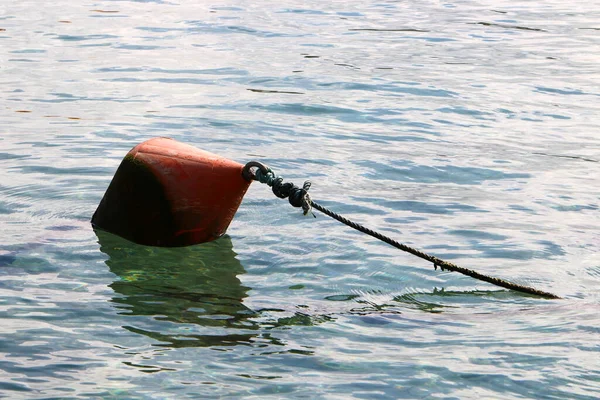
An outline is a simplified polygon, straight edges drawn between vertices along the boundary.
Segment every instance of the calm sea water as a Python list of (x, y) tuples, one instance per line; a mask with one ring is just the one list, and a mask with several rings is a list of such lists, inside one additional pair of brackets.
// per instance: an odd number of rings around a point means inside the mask
[[(566, 1), (342, 1), (268, 2), (128, 1), (0, 1), (0, 398), (107, 398), (152, 399), (198, 398), (467, 399), (596, 399), (600, 394), (600, 3)], [(313, 198), (333, 210), (417, 248), (466, 267), (559, 294), (564, 300), (550, 301), (503, 290), (454, 273), (434, 271), (431, 265), (347, 228), (319, 213), (314, 220), (273, 196), (265, 185), (253, 184), (226, 236), (213, 243), (179, 249), (148, 248), (93, 230), (88, 222), (123, 156), (134, 145), (153, 136), (167, 136), (241, 162), (258, 159), (297, 184), (311, 178)]]

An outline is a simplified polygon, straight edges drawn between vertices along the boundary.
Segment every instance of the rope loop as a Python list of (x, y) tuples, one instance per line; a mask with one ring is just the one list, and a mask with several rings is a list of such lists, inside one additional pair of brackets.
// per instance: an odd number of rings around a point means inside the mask
[(273, 182), (276, 177), (274, 173), (269, 169), (267, 173), (263, 173), (260, 169), (256, 169), (255, 175), (261, 183), (267, 184), (268, 186), (272, 186)]
[(316, 217), (312, 211), (312, 202), (308, 191), (311, 186), (311, 181), (305, 181), (302, 188), (301, 188), (290, 182), (284, 182), (283, 177), (275, 175), (270, 168), (266, 167), (266, 173), (260, 168), (257, 168), (254, 174), (254, 178), (260, 182), (266, 184), (272, 188), (272, 192), (280, 199), (288, 198), (289, 203), (294, 207), (301, 208), (303, 209), (303, 214), (306, 215), (310, 212), (316, 219)]

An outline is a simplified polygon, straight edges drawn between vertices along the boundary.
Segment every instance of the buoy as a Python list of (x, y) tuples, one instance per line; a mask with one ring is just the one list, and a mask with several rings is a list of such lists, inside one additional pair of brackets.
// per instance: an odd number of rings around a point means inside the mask
[(127, 154), (118, 169), (92, 218), (93, 227), (115, 234), (138, 244), (165, 247), (187, 246), (215, 240), (224, 234), (235, 214), (251, 182), (255, 180), (268, 185), (278, 198), (287, 198), (292, 206), (302, 208), (305, 215), (311, 213), (313, 208), (350, 227), (418, 257), (433, 263), (435, 269), (449, 270), (508, 289), (552, 299), (560, 299), (557, 295), (464, 268), (413, 248), (346, 218), (313, 201), (308, 193), (311, 181), (306, 181), (302, 189), (274, 174), (272, 170), (260, 162), (250, 161), (245, 166), (222, 157), (167, 138), (155, 138), (139, 144)]
[(166, 247), (186, 246), (215, 240), (225, 233), (239, 206), (251, 182), (242, 176), (243, 165), (209, 152), (166, 138), (154, 138), (135, 146), (123, 159), (92, 218), (94, 228), (107, 231), (139, 244)]

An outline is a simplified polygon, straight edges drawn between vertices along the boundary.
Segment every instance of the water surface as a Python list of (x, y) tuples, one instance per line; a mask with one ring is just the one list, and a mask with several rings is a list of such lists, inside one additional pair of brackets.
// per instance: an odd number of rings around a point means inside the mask
[[(600, 396), (600, 191), (600, 141), (597, 134), (600, 111), (600, 8), (597, 2), (397, 2), (244, 2), (103, 1), (77, 4), (60, 0), (50, 6), (28, 1), (0, 4), (0, 288), (0, 398), (319, 398), (594, 399)], [(415, 247), (468, 268), (559, 294), (564, 300), (550, 301), (507, 291), (456, 274), (433, 270), (431, 265), (349, 229), (323, 215), (307, 218), (259, 184), (252, 185), (226, 236), (212, 243), (180, 249), (148, 248), (93, 230), (88, 222), (123, 156), (135, 144), (155, 136), (168, 136), (243, 163), (255, 158), (297, 184), (311, 178), (313, 198), (331, 209)]]

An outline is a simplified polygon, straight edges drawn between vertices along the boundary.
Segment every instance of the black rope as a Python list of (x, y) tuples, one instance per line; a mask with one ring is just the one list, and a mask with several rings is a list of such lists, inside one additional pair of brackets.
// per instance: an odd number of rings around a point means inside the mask
[[(251, 161), (245, 165), (242, 171), (242, 175), (247, 181), (257, 180), (271, 187), (274, 194), (280, 198), (288, 198), (291, 205), (295, 207), (301, 207), (305, 216), (310, 212), (316, 218), (312, 210), (312, 201), (308, 192), (311, 186), (311, 181), (305, 181), (302, 189), (290, 182), (284, 183), (282, 177), (276, 175), (267, 167), (261, 163), (255, 161)], [(256, 167), (256, 171), (252, 172), (252, 167)]]
[[(274, 175), (268, 167), (256, 162), (250, 162), (244, 169), (243, 175), (247, 180), (254, 179), (271, 186), (274, 194), (280, 198), (288, 197), (291, 205), (295, 207), (302, 207), (305, 215), (313, 208), (354, 229), (378, 239), (401, 250), (433, 263), (435, 270), (438, 266), (442, 271), (446, 270), (460, 273), (485, 282), (512, 290), (551, 299), (561, 299), (557, 295), (530, 287), (510, 282), (499, 278), (488, 276), (443, 260), (396, 241), (378, 232), (372, 230), (348, 219), (322, 206), (311, 199), (308, 192), (311, 185), (310, 181), (306, 181), (301, 189), (292, 183), (284, 183), (282, 178)], [(258, 167), (254, 174), (250, 173), (250, 167)]]
[(434, 264), (434, 268), (440, 267), (442, 271), (447, 270), (460, 273), (501, 287), (550, 299), (559, 299), (560, 297), (554, 294), (514, 283), (498, 278), (485, 275), (470, 269), (464, 268), (430, 255), (406, 245), (398, 242), (388, 237), (356, 223), (312, 201), (311, 202), (312, 207), (344, 224), (387, 243), (399, 249), (431, 262)]

